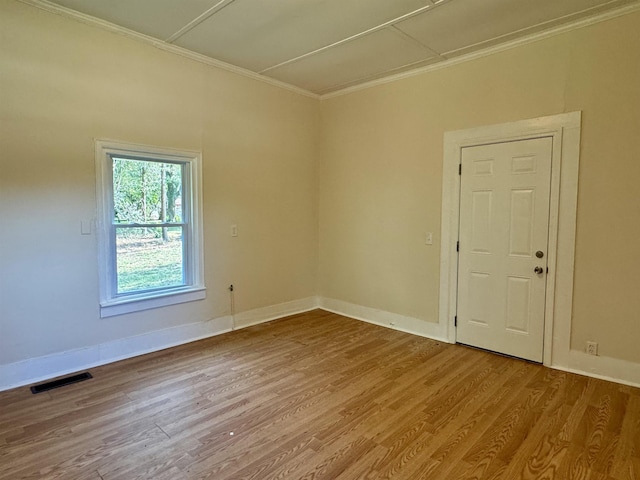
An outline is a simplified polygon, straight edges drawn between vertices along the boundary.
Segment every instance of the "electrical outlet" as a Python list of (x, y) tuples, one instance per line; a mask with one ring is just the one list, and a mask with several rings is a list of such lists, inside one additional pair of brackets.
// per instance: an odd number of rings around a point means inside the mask
[(235, 225), (231, 225), (231, 229), (230, 227), (231, 232), (231, 236), (233, 237), (237, 237), (238, 235), (238, 229), (237, 225), (233, 224)]
[(431, 232), (427, 232), (425, 236), (425, 244), (428, 245), (432, 245), (433, 243), (433, 233)]
[(587, 341), (586, 344), (586, 353), (590, 355), (598, 355), (598, 343), (596, 342)]

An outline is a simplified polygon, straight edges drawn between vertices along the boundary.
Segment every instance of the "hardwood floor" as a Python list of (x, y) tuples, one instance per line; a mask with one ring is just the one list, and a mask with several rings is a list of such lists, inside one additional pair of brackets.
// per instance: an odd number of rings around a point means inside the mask
[(545, 368), (541, 366), (459, 346), (447, 345), (318, 310), (91, 370), (95, 379), (32, 396), (27, 387), (0, 393), (0, 479), (130, 480), (233, 479), (541, 479), (640, 480), (640, 390)]

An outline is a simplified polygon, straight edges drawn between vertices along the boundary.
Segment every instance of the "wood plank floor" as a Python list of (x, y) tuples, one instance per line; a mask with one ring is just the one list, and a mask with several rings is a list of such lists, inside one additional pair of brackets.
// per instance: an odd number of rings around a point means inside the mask
[(0, 479), (130, 480), (235, 479), (539, 479), (640, 480), (640, 390), (558, 371), (460, 346), (446, 345), (318, 310), (91, 370), (95, 379), (33, 396), (26, 387), (0, 393)]

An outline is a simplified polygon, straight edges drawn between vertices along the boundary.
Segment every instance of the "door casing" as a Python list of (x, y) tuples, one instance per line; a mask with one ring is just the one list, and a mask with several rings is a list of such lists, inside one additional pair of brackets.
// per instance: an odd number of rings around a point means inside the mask
[(442, 218), (441, 223), (441, 246), (439, 322), (446, 332), (447, 340), (454, 344), (456, 340), (455, 324), (458, 276), (458, 257), (456, 249), (460, 209), (460, 178), (458, 174), (462, 148), (466, 147), (548, 136), (552, 138), (553, 145), (550, 202), (548, 259), (549, 273), (547, 277), (545, 311), (544, 350), (543, 364), (549, 366), (563, 366), (567, 364), (569, 355), (573, 290), (573, 269), (574, 265), (581, 113), (580, 111), (444, 133)]

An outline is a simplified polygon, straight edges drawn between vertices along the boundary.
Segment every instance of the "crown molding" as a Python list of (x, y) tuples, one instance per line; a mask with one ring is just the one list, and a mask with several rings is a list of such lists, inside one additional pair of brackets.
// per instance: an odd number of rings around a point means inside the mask
[(48, 12), (78, 21), (82, 23), (125, 36), (167, 52), (171, 53), (211, 66), (237, 74), (314, 99), (320, 99), (319, 95), (309, 91), (275, 79), (212, 58), (137, 32), (77, 11), (58, 5), (46, 0), (17, 0), (20, 2)]
[(524, 45), (542, 40), (599, 23), (635, 12), (640, 11), (640, 0), (637, 0), (630, 4), (569, 23), (500, 44), (447, 60), (414, 69), (372, 80), (332, 92), (319, 95), (320, 101), (345, 95), (362, 90), (435, 71), (463, 63), (492, 55)]
[(249, 78), (311, 98), (325, 100), (381, 85), (435, 71), (478, 59), (575, 30), (635, 12), (640, 11), (640, 0), (635, 1), (627, 5), (559, 26), (486, 48), (464, 55), (439, 62), (370, 80), (362, 79), (360, 83), (325, 94), (317, 94), (299, 87), (266, 76), (189, 50), (108, 22), (86, 14), (81, 13), (46, 0), (17, 0), (20, 2), (48, 12), (69, 18), (79, 22), (128, 37), (167, 52), (172, 53), (211, 66)]

